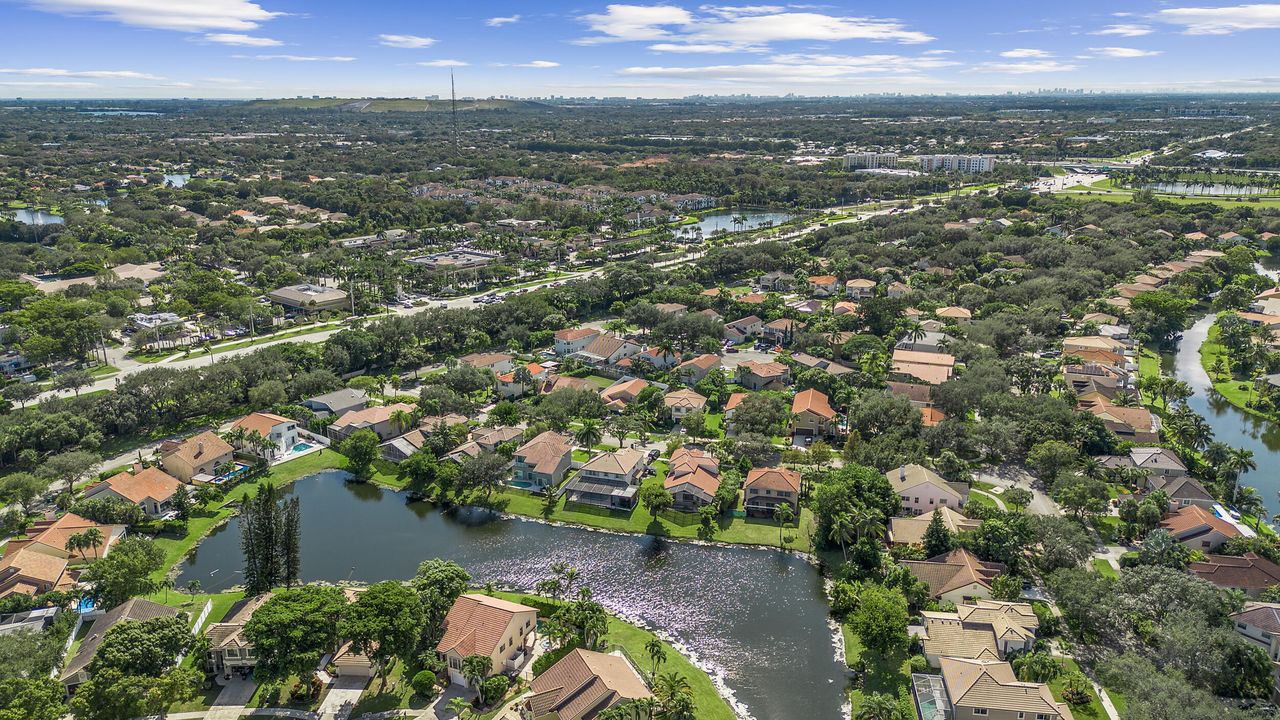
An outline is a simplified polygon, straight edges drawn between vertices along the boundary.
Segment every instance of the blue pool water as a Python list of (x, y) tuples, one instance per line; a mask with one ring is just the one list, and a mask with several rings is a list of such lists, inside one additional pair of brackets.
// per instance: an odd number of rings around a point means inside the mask
[(312, 444), (304, 442), (300, 442), (295, 444), (290, 452), (293, 454), (304, 452), (314, 447)]

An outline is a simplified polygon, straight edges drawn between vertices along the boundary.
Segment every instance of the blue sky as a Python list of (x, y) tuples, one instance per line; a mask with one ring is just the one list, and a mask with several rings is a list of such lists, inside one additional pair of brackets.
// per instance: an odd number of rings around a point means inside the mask
[(1022, 2), (902, 0), (803, 4), (719, 5), (677, 2), (642, 3), (548, 0), (415, 0), (0, 0), (0, 25), (8, 29), (0, 53), (0, 97), (283, 97), (320, 94), (346, 97), (447, 95), (449, 67), (456, 73), (460, 95), (679, 97), (692, 94), (760, 94), (851, 95), (872, 92), (996, 92), (1057, 87), (1127, 90), (1280, 90), (1280, 3), (1229, 4), (1213, 0)]

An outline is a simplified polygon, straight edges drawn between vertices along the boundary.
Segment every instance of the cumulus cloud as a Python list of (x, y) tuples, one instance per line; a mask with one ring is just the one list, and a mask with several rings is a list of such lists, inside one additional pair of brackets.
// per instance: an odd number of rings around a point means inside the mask
[(972, 69), (976, 72), (983, 72), (1007, 74), (1025, 74), (1055, 72), (1064, 72), (1078, 69), (1079, 65), (1053, 60), (1030, 60), (1023, 62), (997, 62), (983, 63)]
[(418, 62), (417, 65), (427, 67), (462, 67), (470, 65), (465, 61), (454, 59), (439, 59), (435, 60)]
[(1150, 34), (1155, 31), (1151, 26), (1136, 24), (1112, 24), (1090, 34), (1097, 35), (1108, 35), (1126, 37), (1138, 37)]
[(1010, 58), (1046, 58), (1051, 57), (1051, 53), (1044, 50), (1024, 48), (1017, 48), (999, 53), (1001, 57)]
[(239, 33), (212, 33), (204, 35), (203, 39), (209, 42), (238, 46), (267, 47), (283, 45), (281, 41), (270, 38), (253, 36)]
[(285, 13), (268, 11), (252, 0), (27, 0), (27, 4), (35, 9), (67, 15), (85, 16), (109, 20), (136, 27), (193, 32), (220, 30), (244, 31), (257, 28), (260, 24)]
[(1167, 8), (1155, 13), (1156, 20), (1184, 27), (1183, 34), (1198, 35), (1224, 35), (1246, 30), (1280, 28), (1280, 3), (1254, 3), (1220, 7), (1201, 7)]
[(770, 57), (767, 62), (686, 67), (656, 66), (639, 66), (624, 68), (618, 72), (625, 76), (644, 76), (674, 79), (683, 78), (736, 83), (783, 83), (812, 84), (872, 76), (896, 76), (905, 81), (922, 78), (923, 71), (953, 66), (960, 63), (934, 56), (863, 55), (781, 54)]
[(649, 50), (666, 53), (715, 54), (743, 52), (743, 48), (729, 44), (707, 43), (656, 43), (648, 46)]
[[(577, 44), (588, 45), (619, 42), (654, 42), (649, 48), (662, 52), (765, 51), (770, 43), (786, 41), (809, 41), (830, 42), (859, 39), (907, 44), (929, 42), (935, 38), (924, 33), (907, 29), (900, 21), (894, 19), (830, 15), (775, 6), (743, 6), (737, 7), (703, 6), (698, 14), (674, 5), (649, 6), (612, 4), (604, 12), (585, 15), (581, 19), (595, 34), (575, 40)], [(679, 50), (674, 46), (697, 46), (698, 50)]]
[(1138, 48), (1114, 47), (1103, 47), (1099, 48), (1089, 48), (1089, 50), (1098, 56), (1110, 58), (1136, 58), (1156, 56), (1162, 54), (1162, 51), (1137, 49)]
[(413, 49), (429, 47), (437, 42), (434, 38), (411, 35), (395, 34), (382, 34), (378, 36), (380, 44), (384, 46), (409, 49)]
[(264, 54), (255, 56), (238, 55), (232, 56), (237, 59), (249, 59), (261, 61), (270, 61), (277, 60), (293, 62), (350, 62), (356, 60), (356, 57), (344, 56), (307, 56), (287, 54)]
[(58, 68), (48, 68), (34, 67), (32, 68), (0, 68), (0, 74), (11, 74), (33, 76), (108, 79), (161, 80), (161, 76), (129, 70), (98, 70), (76, 71)]
[(486, 25), (490, 27), (498, 27), (519, 22), (522, 16), (518, 14), (510, 16), (502, 17), (496, 17), (488, 18), (485, 22)]
[(560, 63), (546, 60), (533, 60), (529, 62), (516, 64), (515, 67), (542, 69), (556, 68), (560, 66)]
[(68, 89), (91, 88), (98, 87), (97, 83), (81, 81), (10, 81), (0, 80), (0, 86), (7, 87), (30, 88), (59, 88)]

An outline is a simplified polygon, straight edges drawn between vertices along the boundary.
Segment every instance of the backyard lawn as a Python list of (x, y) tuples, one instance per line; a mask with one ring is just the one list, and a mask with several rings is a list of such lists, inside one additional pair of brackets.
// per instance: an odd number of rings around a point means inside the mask
[(910, 660), (905, 650), (900, 650), (887, 655), (882, 655), (864, 647), (860, 638), (847, 623), (841, 625), (845, 648), (846, 663), (851, 667), (855, 667), (860, 660), (865, 661), (867, 670), (860, 689), (853, 689), (850, 693), (854, 717), (856, 715), (865, 694), (872, 693), (887, 694), (898, 699), (900, 691), (910, 687)]
[[(1080, 720), (1108, 720), (1108, 716), (1101, 704), (1095, 691), (1090, 686), (1088, 692), (1089, 700), (1087, 704), (1070, 706), (1074, 717)], [(1050, 689), (1055, 699), (1062, 702), (1062, 691), (1065, 685), (1066, 677), (1074, 671), (1079, 671), (1079, 665), (1071, 658), (1061, 658), (1064, 666), (1064, 672), (1048, 683)]]

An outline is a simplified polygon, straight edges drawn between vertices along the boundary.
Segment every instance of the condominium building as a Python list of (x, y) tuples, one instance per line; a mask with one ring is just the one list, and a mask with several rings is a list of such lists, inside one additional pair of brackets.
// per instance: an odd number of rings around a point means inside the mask
[(865, 169), (894, 168), (898, 167), (899, 156), (895, 153), (860, 152), (845, 154), (843, 165), (844, 170)]
[(993, 171), (996, 165), (996, 159), (990, 156), (972, 155), (924, 155), (917, 158), (920, 164), (921, 170), (925, 172), (933, 172), (937, 171), (967, 174), (973, 174)]

